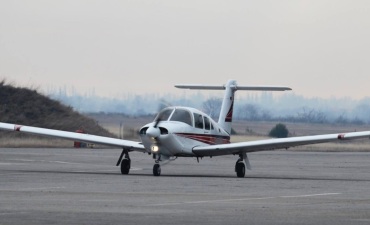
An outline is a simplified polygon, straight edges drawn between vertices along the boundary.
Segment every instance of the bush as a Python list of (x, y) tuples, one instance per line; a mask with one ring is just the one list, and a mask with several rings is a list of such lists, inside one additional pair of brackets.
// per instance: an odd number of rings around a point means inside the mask
[(281, 123), (277, 124), (275, 127), (274, 126), (271, 130), (268, 135), (271, 137), (282, 138), (286, 138), (288, 136), (289, 132), (285, 125)]

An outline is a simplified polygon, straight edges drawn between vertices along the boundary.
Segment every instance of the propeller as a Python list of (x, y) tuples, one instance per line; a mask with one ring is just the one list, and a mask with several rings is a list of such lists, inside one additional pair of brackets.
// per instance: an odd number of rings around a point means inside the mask
[(160, 118), (163, 116), (160, 115), (155, 119), (153, 127), (156, 128), (158, 127), (159, 121), (160, 123), (162, 119)]
[(153, 123), (153, 126), (151, 126), (147, 129), (146, 134), (150, 137), (154, 139), (156, 139), (160, 136), (161, 132), (160, 127), (159, 129), (158, 125), (162, 120), (163, 116), (162, 114), (162, 110), (158, 115)]
[(160, 122), (168, 119), (168, 118), (171, 114), (173, 110), (173, 108), (167, 108), (160, 111), (157, 116), (153, 122), (151, 126), (148, 127), (146, 131), (146, 135), (152, 140), (152, 152), (158, 152), (159, 150), (160, 142), (159, 137), (163, 134), (168, 134), (168, 130), (166, 128), (158, 126)]
[(157, 128), (159, 123), (163, 120), (163, 113), (162, 115), (163, 109), (164, 109), (168, 107), (170, 107), (173, 105), (167, 101), (163, 99), (162, 98), (159, 102), (158, 110), (159, 112), (157, 118), (155, 119), (153, 127)]

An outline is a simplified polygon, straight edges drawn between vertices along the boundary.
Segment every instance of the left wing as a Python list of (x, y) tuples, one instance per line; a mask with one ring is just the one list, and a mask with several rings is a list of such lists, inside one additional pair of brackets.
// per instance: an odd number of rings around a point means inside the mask
[(192, 152), (198, 156), (216, 156), (232, 154), (248, 153), (249, 152), (263, 151), (293, 147), (303, 145), (313, 144), (320, 143), (331, 142), (339, 140), (348, 140), (364, 138), (370, 138), (370, 131), (364, 131), (362, 132), (354, 132), (338, 134), (333, 134), (319, 135), (287, 138), (271, 139), (254, 141), (215, 145), (194, 147)]
[(124, 147), (134, 151), (146, 152), (146, 150), (142, 144), (138, 142), (113, 138), (87, 134), (71, 132), (49, 129), (27, 126), (5, 123), (0, 123), (0, 129), (11, 131), (23, 132), (28, 133), (61, 138), (77, 141), (82, 141), (90, 143), (100, 144), (119, 147)]

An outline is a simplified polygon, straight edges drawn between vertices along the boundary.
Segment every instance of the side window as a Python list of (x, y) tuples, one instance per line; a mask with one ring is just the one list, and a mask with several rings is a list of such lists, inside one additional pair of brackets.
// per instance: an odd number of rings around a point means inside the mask
[(214, 126), (212, 122), (211, 125), (211, 130), (214, 130)]
[(205, 128), (206, 130), (210, 130), (210, 126), (211, 124), (208, 117), (204, 117), (204, 122)]
[(205, 129), (204, 128), (203, 123), (203, 119), (202, 115), (195, 113), (194, 114), (194, 122), (195, 128)]

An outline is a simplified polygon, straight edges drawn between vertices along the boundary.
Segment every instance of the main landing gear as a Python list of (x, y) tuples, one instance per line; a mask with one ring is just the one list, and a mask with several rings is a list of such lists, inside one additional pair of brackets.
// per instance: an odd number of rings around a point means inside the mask
[(237, 175), (237, 177), (243, 177), (245, 176), (245, 172), (246, 166), (250, 171), (251, 167), (246, 153), (241, 153), (240, 155), (239, 153), (239, 158), (236, 162), (235, 167), (235, 171)]
[(128, 150), (124, 148), (120, 156), (116, 165), (117, 166), (121, 165), (120, 170), (121, 168), (121, 174), (129, 174), (130, 169), (131, 165), (131, 160), (129, 156)]
[(244, 177), (245, 175), (245, 165), (243, 161), (244, 160), (238, 159), (235, 165), (235, 171), (237, 175), (237, 177)]

